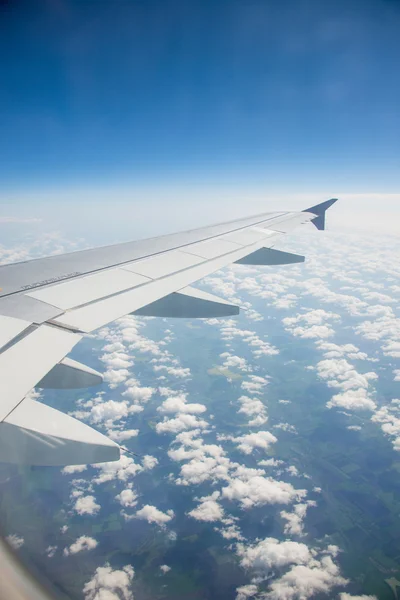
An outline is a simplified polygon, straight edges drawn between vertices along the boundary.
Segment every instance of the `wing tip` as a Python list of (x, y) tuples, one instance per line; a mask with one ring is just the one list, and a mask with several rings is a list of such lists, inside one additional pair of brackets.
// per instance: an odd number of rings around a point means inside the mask
[(328, 209), (339, 200), (337, 198), (333, 198), (316, 205), (302, 211), (302, 212), (306, 212), (316, 215), (311, 221), (315, 226), (319, 230), (325, 230), (325, 214)]

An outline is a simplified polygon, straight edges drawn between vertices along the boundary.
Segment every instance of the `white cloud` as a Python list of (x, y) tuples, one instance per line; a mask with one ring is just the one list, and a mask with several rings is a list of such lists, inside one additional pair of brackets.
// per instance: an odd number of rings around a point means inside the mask
[(160, 570), (161, 570), (163, 574), (165, 574), (171, 570), (171, 566), (170, 568), (169, 566), (165, 564), (160, 566)]
[(154, 468), (158, 463), (158, 459), (150, 455), (145, 455), (142, 460), (142, 464), (144, 469), (146, 470), (150, 470)]
[(24, 545), (24, 539), (23, 537), (16, 534), (11, 534), (7, 536), (6, 535), (6, 539), (9, 544), (14, 550), (18, 550), (20, 548)]
[(340, 320), (340, 316), (336, 313), (328, 312), (322, 309), (316, 309), (300, 314), (295, 317), (287, 317), (282, 320), (283, 325), (295, 336), (307, 339), (324, 339), (334, 335), (334, 331), (331, 326), (326, 324), (327, 321), (336, 321)]
[(207, 422), (191, 414), (183, 413), (179, 413), (177, 417), (172, 419), (164, 418), (164, 420), (156, 425), (156, 430), (158, 434), (165, 433), (178, 433), (185, 430), (198, 428), (203, 429), (209, 426)]
[(376, 406), (375, 402), (369, 397), (367, 391), (363, 387), (355, 390), (351, 390), (332, 396), (331, 400), (327, 403), (327, 407), (330, 408), (334, 407), (343, 408), (349, 410), (374, 410)]
[(82, 472), (86, 470), (87, 469), (87, 465), (70, 465), (63, 468), (62, 471), (63, 474), (72, 474)]
[(155, 507), (151, 505), (145, 505), (143, 508), (136, 512), (136, 517), (140, 519), (146, 520), (150, 523), (155, 523), (161, 526), (165, 526), (174, 516), (174, 512), (171, 510), (169, 510), (165, 513), (161, 511)]
[(247, 598), (251, 598), (255, 596), (258, 592), (258, 588), (256, 585), (252, 584), (248, 584), (248, 585), (241, 586), (236, 589), (237, 594), (236, 596), (236, 600), (246, 600)]
[(358, 373), (354, 367), (345, 359), (341, 358), (333, 358), (320, 361), (317, 365), (317, 369), (319, 376), (326, 380), (329, 387), (338, 388), (341, 392), (332, 396), (331, 400), (326, 404), (328, 408), (336, 407), (343, 408), (350, 410), (374, 410), (376, 406), (375, 402), (371, 399), (369, 390), (370, 382), (377, 379), (377, 374), (373, 372), (369, 372), (362, 374)]
[(251, 367), (248, 364), (245, 358), (230, 354), (229, 352), (220, 353), (220, 357), (224, 359), (222, 367), (230, 369), (232, 368), (236, 368), (241, 371), (245, 372), (247, 371), (251, 371)]
[(123, 481), (126, 481), (134, 476), (143, 470), (142, 466), (135, 463), (133, 459), (123, 454), (118, 461), (94, 464), (93, 466), (100, 472), (97, 477), (93, 478), (92, 483), (99, 484), (116, 479)]
[(182, 379), (185, 379), (191, 376), (190, 368), (177, 367), (179, 366), (160, 364), (162, 365), (156, 365), (153, 367), (155, 372), (164, 371), (169, 375)]
[(46, 549), (45, 551), (48, 558), (52, 558), (55, 554), (57, 550), (58, 546), (53, 546), (49, 545)]
[(109, 352), (111, 353), (106, 353), (101, 356), (100, 360), (105, 363), (110, 370), (114, 370), (129, 369), (133, 364), (133, 362), (129, 356), (129, 355), (123, 352)]
[(258, 465), (261, 466), (273, 467), (277, 467), (283, 464), (283, 462), (284, 461), (273, 458), (269, 458), (271, 459), (265, 459), (258, 461)]
[(396, 451), (400, 451), (400, 399), (394, 399), (389, 406), (384, 406), (377, 410), (371, 418), (372, 421), (381, 424), (381, 428), (384, 433), (392, 438), (393, 447)]
[(267, 504), (288, 504), (305, 496), (306, 490), (296, 490), (292, 485), (288, 483), (257, 475), (249, 477), (247, 481), (236, 478), (232, 478), (228, 485), (221, 490), (222, 497), (232, 500), (236, 500), (240, 502), (243, 508), (250, 508), (254, 506), (259, 506)]
[(278, 579), (272, 582), (270, 586), (270, 590), (265, 597), (274, 600), (305, 600), (312, 597), (318, 593), (328, 594), (335, 586), (343, 586), (349, 582), (341, 576), (338, 566), (333, 562), (331, 556), (325, 556), (319, 561), (314, 559), (306, 565), (300, 564), (295, 565), (286, 573)]
[(270, 583), (269, 590), (262, 596), (271, 600), (305, 600), (319, 593), (329, 594), (334, 587), (344, 585), (349, 582), (341, 576), (338, 566), (333, 562), (332, 557), (337, 555), (338, 550), (337, 546), (329, 546), (322, 554), (322, 558), (317, 559), (315, 550), (308, 548), (305, 544), (286, 540), (280, 541), (274, 538), (267, 538), (252, 545), (247, 546), (239, 543), (237, 547), (237, 553), (241, 560), (241, 564), (244, 568), (253, 570), (261, 575), (267, 575), (271, 569), (289, 567), (288, 571)]
[(134, 569), (130, 564), (118, 569), (113, 570), (107, 562), (104, 567), (98, 567), (92, 579), (84, 585), (83, 592), (85, 596), (85, 600), (116, 600), (122, 597), (125, 600), (133, 600), (133, 594), (130, 588), (134, 575)]
[[(259, 422), (260, 425), (267, 421), (266, 408), (263, 403), (259, 399), (253, 398), (246, 396), (240, 396), (238, 400), (242, 407), (237, 412), (249, 416), (255, 416), (262, 419)], [(254, 426), (258, 424), (253, 422), (249, 423), (249, 424)]]
[(131, 437), (136, 437), (139, 433), (139, 429), (127, 429), (125, 430), (108, 430), (107, 433), (109, 437), (113, 440), (117, 442), (122, 442), (126, 440), (133, 438)]
[(116, 500), (118, 500), (123, 507), (135, 507), (137, 504), (138, 495), (130, 488), (128, 488), (123, 490), (116, 496)]
[(199, 521), (212, 522), (218, 521), (222, 519), (224, 515), (224, 512), (217, 500), (221, 494), (217, 491), (211, 495), (200, 498), (200, 503), (197, 508), (194, 509), (187, 514)]
[(265, 386), (268, 385), (268, 380), (263, 377), (253, 375), (249, 375), (250, 381), (243, 381), (241, 385), (242, 389), (249, 393), (256, 394), (262, 394), (262, 391)]
[[(244, 541), (245, 539), (241, 533), (239, 527), (234, 523), (228, 524), (223, 527), (219, 528), (215, 528), (215, 530), (219, 531), (223, 538), (229, 540), (233, 540)], [(225, 523), (230, 519), (223, 519), (223, 523)]]
[(141, 387), (135, 384), (128, 387), (122, 394), (125, 397), (127, 397), (135, 402), (140, 403), (147, 403), (151, 398), (155, 391), (155, 389), (151, 387)]
[(250, 454), (257, 448), (268, 450), (271, 445), (277, 442), (277, 438), (269, 432), (265, 431), (261, 431), (248, 434), (234, 438), (228, 438), (237, 444), (239, 450), (246, 454)]
[(206, 411), (206, 407), (204, 405), (196, 403), (187, 403), (186, 398), (186, 394), (180, 394), (180, 395), (173, 397), (168, 398), (158, 407), (157, 411), (164, 413), (179, 413), (196, 414), (200, 414)]
[(79, 496), (74, 506), (74, 510), (80, 515), (88, 514), (91, 515), (95, 514), (101, 509), (100, 505), (96, 503), (94, 495), (89, 495), (85, 496)]
[(309, 549), (305, 544), (286, 540), (281, 542), (274, 538), (267, 538), (255, 544), (247, 546), (243, 544), (238, 544), (237, 549), (237, 553), (241, 560), (240, 561), (241, 566), (247, 569), (253, 569), (257, 571), (265, 572), (274, 567), (280, 568), (292, 564), (303, 564), (309, 562), (311, 558), (311, 554)]
[(121, 419), (128, 416), (129, 412), (128, 402), (118, 401), (110, 400), (93, 406), (90, 412), (90, 419), (94, 424), (105, 422), (107, 426), (112, 427), (113, 422)]
[(293, 507), (293, 512), (281, 511), (280, 515), (283, 519), (287, 521), (284, 528), (284, 533), (288, 535), (296, 535), (300, 536), (303, 535), (303, 523), (308, 507), (312, 506), (316, 506), (316, 501), (308, 501), (304, 503), (295, 504)]
[(67, 548), (65, 548), (63, 553), (66, 557), (70, 554), (75, 554), (84, 550), (87, 551), (96, 548), (98, 544), (97, 540), (91, 537), (85, 536), (80, 536), (76, 541)]

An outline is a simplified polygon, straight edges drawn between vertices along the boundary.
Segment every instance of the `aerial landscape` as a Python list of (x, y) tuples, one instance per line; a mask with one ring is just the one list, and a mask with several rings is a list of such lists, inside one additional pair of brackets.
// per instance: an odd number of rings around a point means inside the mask
[(205, 279), (200, 286), (241, 304), (242, 312), (237, 318), (204, 320), (148, 319), (129, 316), (89, 337), (72, 356), (106, 372), (106, 381), (99, 389), (42, 392), (41, 400), (92, 424), (128, 449), (119, 462), (94, 466), (55, 468), (2, 466), (2, 526), (26, 562), (51, 581), (63, 597), (94, 598), (104, 584), (101, 568), (119, 572), (113, 592), (123, 598), (249, 598), (265, 592), (267, 598), (327, 597), (350, 598), (362, 594), (384, 599), (396, 598), (400, 576), (400, 526), (397, 500), (400, 487), (400, 465), (397, 453), (400, 417), (398, 346), (399, 266), (394, 259), (395, 238), (370, 240), (361, 236), (303, 231), (285, 242), (284, 250), (309, 253), (306, 264), (277, 267), (232, 266)]
[[(43, 0), (35, 2), (0, 2), (0, 266), (37, 259), (147, 238), (145, 258), (158, 253), (166, 235), (233, 221), (267, 213), (295, 214), (337, 197), (339, 201), (327, 212), (326, 231), (318, 231), (310, 223), (279, 232), (266, 247), (306, 257), (304, 263), (261, 266), (229, 262), (185, 283), (240, 308), (240, 313), (218, 318), (165, 318), (121, 312), (104, 326), (83, 329), (55, 321), (83, 306), (91, 316), (98, 298), (53, 310), (51, 319), (27, 319), (24, 327), (0, 347), (0, 437), (17, 407), (33, 400), (85, 423), (122, 447), (119, 461), (90, 464), (9, 462), (0, 462), (0, 534), (31, 575), (62, 600), (400, 600), (400, 69), (400, 3), (395, 0), (287, 0), (278, 3), (271, 0)], [(58, 334), (83, 336), (68, 356), (105, 376), (101, 385), (76, 389), (41, 389), (38, 384), (5, 411), (3, 356), (43, 326)], [(79, 264), (69, 272), (40, 273), (8, 294), (7, 269), (0, 267), (0, 333), (22, 296), (54, 290), (64, 278), (83, 282), (90, 269)], [(7, 368), (16, 386), (46, 353), (40, 347)], [(106, 280), (102, 298), (115, 298), (137, 287), (110, 289)], [(129, 256), (108, 265), (91, 267), (96, 273), (135, 259)], [(171, 275), (169, 271), (143, 284), (143, 288)], [(252, 235), (264, 235), (253, 221)], [(25, 439), (37, 439), (28, 427)]]

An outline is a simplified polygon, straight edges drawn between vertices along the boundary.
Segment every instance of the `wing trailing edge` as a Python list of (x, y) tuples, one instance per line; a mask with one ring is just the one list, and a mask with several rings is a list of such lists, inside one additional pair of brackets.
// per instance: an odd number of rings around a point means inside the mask
[(26, 398), (0, 425), (0, 461), (41, 466), (58, 466), (88, 464), (118, 460), (120, 456), (120, 449), (118, 445), (107, 437), (85, 424), (70, 416), (37, 401)]

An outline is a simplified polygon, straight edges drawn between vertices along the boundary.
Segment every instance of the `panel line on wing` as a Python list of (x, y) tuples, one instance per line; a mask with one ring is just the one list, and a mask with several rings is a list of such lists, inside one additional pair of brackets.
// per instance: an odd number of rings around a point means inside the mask
[[(23, 289), (22, 286), (8, 293), (0, 292), (0, 299), (19, 294), (27, 294), (32, 291), (50, 286), (54, 284), (77, 280), (86, 276), (110, 269), (123, 266), (137, 260), (137, 261), (163, 254), (175, 250), (179, 250), (188, 246), (193, 243), (214, 239), (233, 232), (243, 230), (253, 226), (279, 219), (279, 220), (287, 214), (286, 212), (274, 212), (271, 216), (267, 217), (268, 213), (263, 213), (249, 218), (237, 219), (229, 222), (217, 224), (187, 231), (180, 234), (169, 234), (172, 236), (177, 235), (194, 234), (200, 230), (212, 229), (216, 227), (242, 222), (244, 224), (239, 227), (204, 237), (192, 242), (181, 243), (155, 252), (143, 255), (135, 259), (131, 258), (109, 263), (97, 268), (92, 268), (86, 271), (80, 272), (70, 272), (64, 276), (57, 275), (52, 282), (49, 277), (47, 280), (29, 284), (29, 288)], [(15, 267), (32, 263), (38, 264), (46, 259), (35, 259), (31, 261), (24, 261), (15, 264)], [(91, 250), (93, 251), (107, 249), (116, 249), (123, 244), (117, 244), (113, 246), (101, 247)], [(134, 242), (138, 245), (152, 241), (152, 238)], [(251, 219), (265, 216), (252, 223), (248, 223)], [(75, 253), (70, 253), (71, 257), (75, 254), (86, 252), (87, 251), (79, 251)], [(13, 267), (14, 265), (5, 265), (0, 267), (0, 272), (3, 267)], [(167, 238), (170, 236), (166, 235), (155, 239)], [(53, 259), (58, 257), (46, 257)]]

